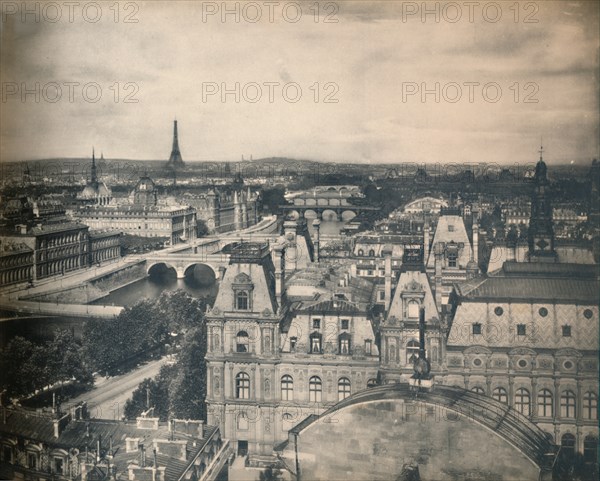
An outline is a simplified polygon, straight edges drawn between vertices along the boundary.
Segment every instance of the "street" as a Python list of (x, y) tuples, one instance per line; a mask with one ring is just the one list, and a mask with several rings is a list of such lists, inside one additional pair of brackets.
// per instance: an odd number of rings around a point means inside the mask
[(149, 362), (128, 373), (108, 378), (97, 377), (94, 389), (83, 394), (69, 401), (68, 404), (71, 405), (87, 400), (89, 415), (93, 418), (116, 420), (120, 419), (124, 412), (125, 402), (131, 395), (141, 381), (146, 378), (152, 378), (157, 375), (161, 366), (166, 363), (166, 357), (158, 360)]

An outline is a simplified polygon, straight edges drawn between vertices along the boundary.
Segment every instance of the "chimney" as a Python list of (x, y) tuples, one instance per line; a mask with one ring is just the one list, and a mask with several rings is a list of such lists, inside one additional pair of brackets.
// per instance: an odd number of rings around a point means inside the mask
[(278, 308), (280, 308), (282, 304), (282, 298), (284, 290), (285, 268), (285, 246), (282, 244), (278, 244), (274, 246), (275, 258), (275, 292)]
[(479, 227), (477, 223), (474, 223), (473, 228), (473, 258), (474, 262), (478, 265), (478, 257), (479, 235)]
[(424, 359), (426, 358), (425, 343), (425, 311), (424, 307), (420, 307), (419, 312), (419, 358)]
[(286, 253), (285, 259), (286, 259), (285, 265), (286, 273), (287, 275), (288, 269), (290, 273), (295, 271), (297, 267), (297, 254), (296, 237), (297, 225), (296, 221), (284, 221), (284, 233), (287, 244)]
[(427, 261), (429, 256), (430, 240), (430, 229), (428, 221), (427, 220), (423, 227), (424, 251), (424, 260), (423, 258), (424, 265), (427, 265)]
[(314, 246), (314, 262), (320, 262), (320, 220), (318, 219), (314, 219), (313, 222), (314, 231), (315, 235)]
[(435, 255), (435, 299), (438, 310), (441, 310), (442, 302), (442, 267), (443, 251), (444, 247), (442, 243), (437, 243), (435, 246), (434, 257)]
[(146, 458), (144, 444), (140, 444), (141, 460), (140, 467), (145, 467), (145, 464)]
[(384, 308), (387, 313), (391, 304), (392, 280), (392, 246), (386, 245), (383, 250), (384, 258), (384, 272), (385, 276), (384, 293)]

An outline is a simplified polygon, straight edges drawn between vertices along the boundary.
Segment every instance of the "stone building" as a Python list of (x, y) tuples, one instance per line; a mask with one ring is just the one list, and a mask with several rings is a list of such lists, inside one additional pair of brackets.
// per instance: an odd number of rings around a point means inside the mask
[(78, 405), (65, 413), (57, 412), (47, 413), (17, 408), (2, 407), (2, 422), (0, 426), (0, 478), (34, 480), (130, 481), (139, 480), (165, 481), (180, 480), (211, 481), (216, 479), (222, 472), (229, 455), (229, 442), (222, 437), (218, 426), (206, 425), (201, 421), (171, 419), (170, 423), (164, 423), (149, 415), (142, 415), (134, 423), (87, 418), (86, 405)]
[(88, 267), (93, 264), (119, 259), (121, 255), (121, 233), (90, 231), (87, 225), (79, 223), (64, 221), (66, 222), (40, 223), (30, 226), (19, 224), (14, 229), (4, 228), (0, 233), (0, 285), (5, 285), (22, 282), (31, 282)]
[(113, 200), (112, 191), (103, 181), (99, 180), (97, 170), (94, 150), (92, 156), (92, 163), (90, 171), (90, 179), (82, 191), (77, 194), (76, 198), (78, 202), (84, 205), (108, 205)]
[[(368, 313), (369, 294), (365, 296), (346, 284), (342, 275), (329, 295), (307, 294), (308, 287), (297, 281), (295, 295), (286, 299), (285, 288), (286, 269), (284, 247), (274, 248), (274, 264), (267, 245), (243, 244), (232, 255), (213, 307), (207, 314), (209, 345), (206, 358), (208, 363), (207, 386), (208, 422), (220, 425), (222, 430), (237, 446), (238, 454), (250, 454), (255, 461), (272, 456), (274, 444), (286, 439), (288, 430), (308, 414), (320, 412), (327, 407), (376, 382), (379, 354), (374, 331)], [(325, 267), (322, 275), (331, 275)]]
[(153, 180), (147, 176), (142, 176), (132, 191), (128, 203), (106, 205), (100, 204), (83, 206), (73, 212), (73, 217), (87, 224), (93, 229), (107, 231), (117, 231), (126, 234), (147, 237), (167, 238), (172, 245), (192, 240), (197, 238), (196, 211), (193, 207), (171, 203), (159, 203), (157, 189)]

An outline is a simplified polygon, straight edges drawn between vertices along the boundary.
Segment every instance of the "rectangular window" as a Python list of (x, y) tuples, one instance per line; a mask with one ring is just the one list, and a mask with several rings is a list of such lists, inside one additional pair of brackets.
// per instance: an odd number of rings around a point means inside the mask
[(341, 320), (341, 329), (347, 330), (348, 328), (349, 330), (349, 321), (350, 320), (345, 319)]
[(12, 463), (12, 450), (10, 446), (5, 446), (7, 445), (3, 446), (2, 455), (3, 453), (3, 461), (7, 463)]
[(321, 320), (319, 319), (313, 319), (313, 328), (316, 329), (320, 329), (321, 325)]
[(571, 337), (571, 326), (567, 325), (563, 325), (565, 326), (562, 326), (562, 336), (565, 337)]
[(379, 291), (379, 300), (385, 300), (385, 291)]
[(451, 267), (457, 267), (457, 254), (455, 253), (449, 253), (448, 256), (448, 266)]
[(297, 337), (291, 337), (290, 340), (290, 350), (293, 351), (294, 351), (297, 343)]
[(321, 338), (318, 336), (314, 336), (312, 337), (311, 338), (311, 353), (320, 353), (321, 351)]
[(481, 335), (482, 331), (482, 325), (479, 323), (476, 323), (472, 324), (472, 331), (473, 335)]
[(34, 453), (28, 453), (27, 456), (27, 464), (29, 469), (37, 470), (37, 455)]
[(54, 459), (55, 473), (58, 474), (63, 474), (63, 459), (58, 457), (55, 457)]
[(517, 327), (517, 335), (520, 336), (525, 336), (526, 334), (526, 325), (524, 324), (518, 324)]
[(365, 340), (365, 352), (367, 355), (371, 355), (372, 351), (372, 341), (370, 340)]
[(348, 339), (341, 339), (340, 342), (340, 354), (346, 355), (350, 353), (350, 344)]

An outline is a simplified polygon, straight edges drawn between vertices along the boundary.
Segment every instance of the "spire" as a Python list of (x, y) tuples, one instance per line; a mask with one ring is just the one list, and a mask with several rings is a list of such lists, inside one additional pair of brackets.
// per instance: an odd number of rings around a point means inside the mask
[(540, 144), (541, 144), (539, 152), (540, 156), (540, 162), (543, 162), (543, 150), (544, 152), (543, 145), (543, 138), (541, 138), (541, 140)]
[(92, 160), (91, 173), (91, 182), (93, 183), (97, 182), (97, 170), (95, 160), (95, 150), (93, 146)]
[(174, 120), (173, 141), (172, 151), (170, 155), (170, 158), (166, 166), (172, 168), (182, 167), (185, 165), (182, 159), (179, 147), (178, 140), (178, 133), (177, 120)]

